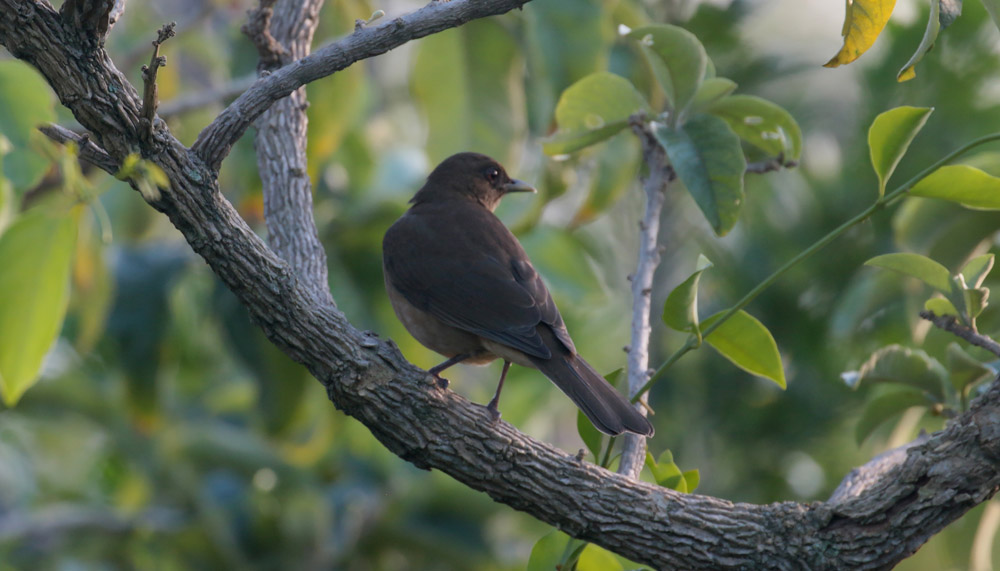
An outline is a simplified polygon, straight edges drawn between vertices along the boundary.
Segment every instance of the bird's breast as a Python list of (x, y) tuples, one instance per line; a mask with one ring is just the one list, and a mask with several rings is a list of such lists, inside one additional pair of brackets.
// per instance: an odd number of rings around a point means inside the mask
[(465, 361), (471, 364), (485, 364), (498, 358), (484, 349), (479, 336), (448, 325), (444, 323), (429, 313), (413, 305), (392, 285), (387, 275), (386, 280), (386, 291), (396, 315), (410, 334), (424, 346), (446, 357), (452, 357), (458, 354), (484, 352), (481, 356)]

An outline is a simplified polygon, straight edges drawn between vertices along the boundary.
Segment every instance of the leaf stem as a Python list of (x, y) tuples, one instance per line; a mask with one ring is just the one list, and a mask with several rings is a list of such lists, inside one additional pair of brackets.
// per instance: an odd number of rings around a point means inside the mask
[[(879, 199), (867, 208), (830, 232), (791, 259), (752, 289), (709, 326), (702, 330), (702, 338), (707, 337), (734, 314), (744, 308), (760, 294), (789, 270), (815, 253), (856, 225), (866, 220), (877, 211), (895, 203), (906, 195), (915, 185), (945, 164), (981, 145), (1000, 140), (1000, 132), (978, 138), (949, 153)], [(692, 334), (683, 345), (667, 358), (664, 362), (632, 398), (633, 402), (648, 391), (655, 383), (665, 376), (666, 371), (682, 356), (697, 346), (696, 337)]]

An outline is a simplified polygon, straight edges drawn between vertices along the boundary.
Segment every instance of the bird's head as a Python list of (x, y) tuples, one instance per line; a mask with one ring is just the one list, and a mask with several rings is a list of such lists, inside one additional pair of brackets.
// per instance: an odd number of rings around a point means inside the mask
[(466, 152), (453, 155), (442, 162), (429, 175), (426, 183), (410, 201), (414, 204), (428, 202), (450, 200), (474, 200), (493, 212), (504, 195), (511, 192), (537, 192), (533, 187), (522, 181), (510, 178), (503, 167), (495, 160), (482, 154)]

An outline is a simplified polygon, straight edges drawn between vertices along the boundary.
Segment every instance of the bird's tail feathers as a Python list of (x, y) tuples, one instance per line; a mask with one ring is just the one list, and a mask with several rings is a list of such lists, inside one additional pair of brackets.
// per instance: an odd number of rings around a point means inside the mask
[(570, 398), (599, 430), (608, 434), (617, 435), (627, 431), (651, 437), (654, 433), (653, 425), (640, 412), (582, 358), (577, 355), (562, 355), (547, 359), (531, 359), (536, 367)]

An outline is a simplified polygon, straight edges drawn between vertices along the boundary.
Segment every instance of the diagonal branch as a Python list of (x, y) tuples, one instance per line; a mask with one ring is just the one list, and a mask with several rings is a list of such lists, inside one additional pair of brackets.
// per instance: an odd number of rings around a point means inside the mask
[(526, 4), (530, 0), (453, 0), (448, 2), (432, 1), (422, 8), (374, 27), (360, 26), (351, 34), (318, 50), (310, 56), (298, 60), (264, 77), (237, 99), (200, 133), (192, 149), (212, 171), (216, 171), (235, 143), (255, 119), (276, 101), (288, 95), (303, 85), (346, 68), (357, 61), (379, 55), (410, 41), (461, 25), (475, 19), (502, 14)]
[(89, 136), (85, 134), (82, 135), (58, 125), (50, 124), (39, 127), (40, 131), (50, 139), (64, 145), (71, 142), (77, 144), (79, 157), (84, 160), (100, 168), (110, 174), (115, 175), (120, 169), (120, 164), (111, 157), (108, 153), (91, 141)]
[[(394, 344), (354, 328), (336, 308), (311, 294), (285, 263), (266, 246), (221, 195), (212, 170), (164, 129), (159, 136), (157, 152), (148, 158), (169, 176), (172, 185), (155, 204), (236, 295), (272, 342), (311, 371), (324, 385), (333, 404), (365, 425), (386, 448), (419, 467), (439, 469), (468, 486), (569, 533), (656, 568), (713, 569), (727, 568), (776, 569), (884, 569), (910, 555), (927, 539), (1000, 489), (1000, 383), (995, 383), (946, 429), (907, 449), (905, 459), (882, 470), (868, 470), (871, 480), (834, 502), (806, 504), (788, 502), (765, 505), (738, 504), (707, 496), (678, 493), (611, 473), (522, 434), (505, 422), (492, 423), (486, 409), (438, 386), (427, 373), (405, 362)], [(50, 5), (29, 0), (0, 0), (0, 44), (37, 67), (61, 99), (111, 158), (119, 160), (139, 145), (140, 98), (102, 51), (83, 51)], [(115, 86), (114, 94), (92, 90), (88, 99), (78, 97), (87, 87)]]
[(931, 311), (921, 311), (919, 314), (921, 318), (929, 321), (938, 328), (951, 333), (968, 342), (973, 345), (983, 348), (1000, 358), (1000, 343), (987, 336), (980, 334), (972, 328), (961, 323), (956, 317), (948, 315), (939, 316)]

